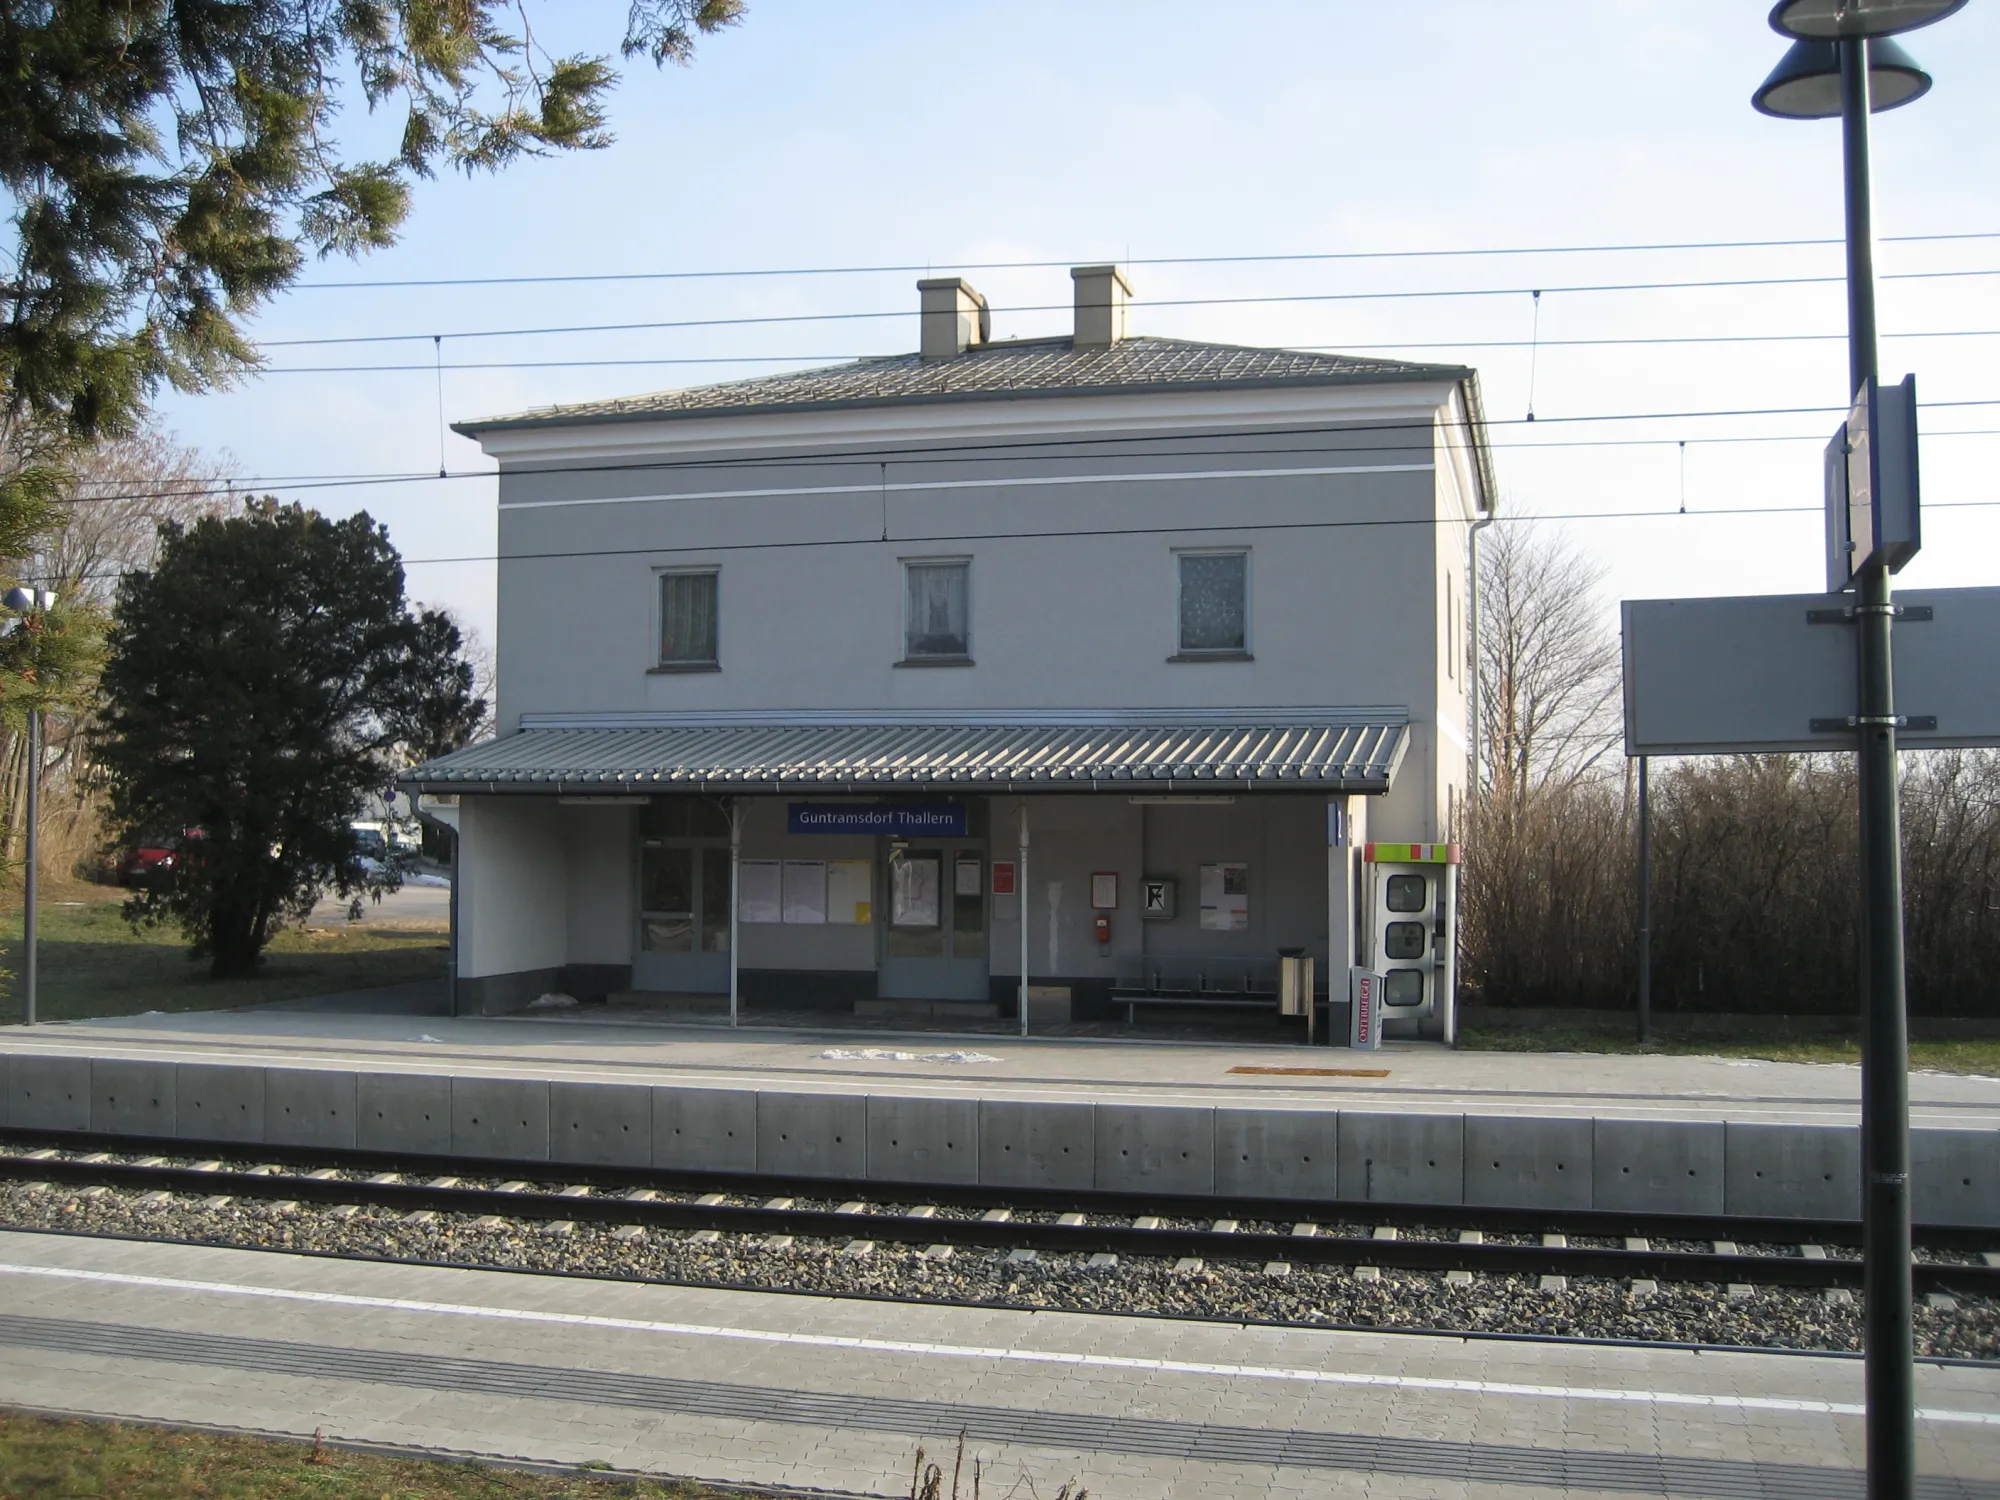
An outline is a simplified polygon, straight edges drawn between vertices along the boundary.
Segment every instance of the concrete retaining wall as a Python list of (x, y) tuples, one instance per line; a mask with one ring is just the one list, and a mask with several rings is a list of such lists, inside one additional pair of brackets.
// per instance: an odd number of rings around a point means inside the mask
[[(478, 1157), (504, 1161), (718, 1170), (855, 1180), (1393, 1203), (1847, 1219), (1858, 1215), (1858, 1131), (1834, 1126), (1040, 1101), (722, 1088), (0, 1055), (0, 1123), (21, 1128), (81, 1130), (219, 1143), (284, 1145)], [(1919, 1221), (2000, 1227), (2000, 1130), (1920, 1129), (1913, 1132), (1913, 1197)]]

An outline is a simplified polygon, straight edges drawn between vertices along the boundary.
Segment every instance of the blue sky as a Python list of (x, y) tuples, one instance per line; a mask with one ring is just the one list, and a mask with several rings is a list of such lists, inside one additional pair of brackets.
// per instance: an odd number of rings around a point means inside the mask
[[(422, 185), (404, 242), (359, 262), (316, 266), (309, 282), (1048, 261), (1051, 268), (964, 272), (993, 301), (996, 337), (1058, 332), (1067, 325), (1068, 264), (1181, 258), (1834, 237), (1841, 227), (1838, 125), (1773, 122), (1751, 111), (1748, 95), (1784, 51), (1760, 0), (1575, 0), (1227, 5), (1115, 0), (753, 0), (742, 28), (704, 42), (692, 68), (630, 71), (614, 102), (611, 150)], [(1533, 356), (1532, 428), (1527, 347), (1429, 347), (1527, 340), (1535, 322), (1546, 341), (1845, 332), (1839, 283), (1609, 293), (1561, 288), (1712, 279), (1839, 277), (1838, 246), (1700, 251), (1134, 265), (1134, 332), (1336, 349), (1382, 346), (1481, 369), (1507, 512), (1590, 518), (1554, 522), (1608, 568), (1606, 598), (1819, 588), (1819, 451), (1838, 418), (1824, 413), (1609, 422), (1604, 415), (1840, 406), (1846, 353), (1838, 337), (1796, 343), (1544, 345)], [(448, 369), (441, 403), (447, 420), (767, 372), (783, 363), (914, 348), (917, 270), (862, 274), (431, 288), (301, 286), (258, 322), (272, 371), (226, 392), (167, 399), (161, 415), (185, 442), (231, 454), (246, 477), (436, 472), (441, 444), (434, 346)], [(1929, 98), (1876, 119), (1876, 187), (1884, 334), (2000, 329), (2000, 275), (1910, 278), (1907, 273), (2000, 270), (2000, 238), (1895, 244), (1887, 236), (2000, 233), (2000, 5), (1980, 3), (1905, 42), (1938, 80)], [(490, 636), (492, 564), (421, 561), (490, 555), (495, 525), (490, 478), (362, 486), (256, 485), (337, 512), (364, 507), (389, 524), (419, 597), (449, 605)], [(1991, 583), (2000, 526), (2000, 404), (1932, 408), (1923, 415), (1926, 550), (1901, 578), (1909, 586)], [(1925, 402), (2000, 401), (1996, 337), (1887, 338), (1884, 375), (1916, 371)], [(530, 10), (552, 51), (614, 50), (625, 12), (619, 0), (548, 0)], [(893, 317), (547, 336), (469, 337), (476, 332), (594, 324), (885, 312)], [(1163, 306), (1207, 299), (1449, 291), (1492, 295)], [(474, 444), (446, 437), (442, 459), (454, 474), (486, 468)], [(586, 360), (710, 360), (716, 363), (526, 368)], [(280, 341), (413, 334), (402, 343), (299, 345)], [(354, 117), (349, 138), (374, 146), (383, 123)], [(1602, 519), (1600, 513), (1676, 511), (1684, 492), (1688, 516)], [(1796, 514), (1702, 515), (1768, 505), (1805, 507)], [(328, 365), (417, 367), (325, 373)]]

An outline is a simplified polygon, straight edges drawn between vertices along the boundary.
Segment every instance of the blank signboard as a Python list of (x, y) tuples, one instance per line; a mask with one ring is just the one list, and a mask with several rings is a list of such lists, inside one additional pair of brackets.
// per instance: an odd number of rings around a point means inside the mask
[[(1838, 617), (1855, 602), (1851, 593), (1628, 601), (1622, 607), (1626, 755), (1853, 750), (1856, 736), (1844, 722), (1857, 711), (1855, 628)], [(1913, 721), (1898, 733), (1899, 744), (1911, 748), (2000, 746), (2000, 587), (1899, 591), (1894, 600), (1905, 612), (1893, 629), (1895, 711)]]

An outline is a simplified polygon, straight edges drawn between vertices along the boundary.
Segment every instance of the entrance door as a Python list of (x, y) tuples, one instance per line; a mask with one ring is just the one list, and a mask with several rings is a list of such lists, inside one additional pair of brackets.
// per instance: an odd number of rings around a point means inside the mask
[(887, 887), (877, 994), (892, 999), (987, 1001), (989, 997), (986, 915), (986, 864), (983, 844), (953, 841), (891, 846), (884, 870)]
[[(697, 994), (727, 993), (730, 925), (730, 860), (725, 817), (708, 808), (655, 803), (643, 818), (638, 863), (638, 930), (634, 956), (633, 984), (636, 989)], [(712, 831), (719, 822), (722, 836)]]

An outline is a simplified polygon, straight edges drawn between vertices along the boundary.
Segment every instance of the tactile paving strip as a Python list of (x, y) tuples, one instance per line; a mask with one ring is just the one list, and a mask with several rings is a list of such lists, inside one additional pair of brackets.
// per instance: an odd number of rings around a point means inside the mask
[[(883, 1432), (949, 1441), (963, 1431), (973, 1440), (1053, 1449), (1419, 1477), (1473, 1484), (1509, 1484), (1541, 1492), (1596, 1491), (1712, 1497), (1716, 1500), (1862, 1500), (1866, 1487), (1859, 1471), (1814, 1466), (1443, 1441), (1050, 1412), (799, 1390), (391, 1351), (359, 1349), (78, 1321), (0, 1314), (0, 1345), (370, 1383), (538, 1400), (558, 1400), (682, 1414)], [(2000, 1500), (2000, 1483), (1929, 1476), (1917, 1480), (1919, 1500)]]

